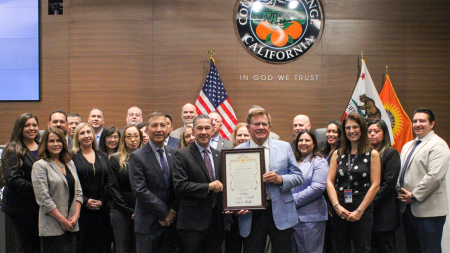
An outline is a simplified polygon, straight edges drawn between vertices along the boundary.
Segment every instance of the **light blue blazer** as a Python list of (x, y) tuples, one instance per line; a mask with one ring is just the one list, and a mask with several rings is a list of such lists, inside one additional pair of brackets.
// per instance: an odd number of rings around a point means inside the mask
[[(296, 209), (293, 196), (291, 190), (295, 187), (301, 185), (303, 181), (302, 173), (297, 166), (297, 163), (291, 147), (287, 142), (272, 139), (268, 139), (270, 158), (270, 171), (274, 171), (283, 178), (283, 182), (282, 186), (269, 183), (268, 186), (272, 202), (272, 209), (274, 221), (276, 226), (280, 231), (294, 226), (298, 221)], [(246, 237), (250, 234), (252, 218), (252, 213), (250, 213), (238, 217), (241, 236)], [(250, 141), (249, 141), (236, 147), (236, 149), (246, 148), (250, 148)]]
[(324, 194), (326, 187), (326, 183), (329, 167), (326, 159), (319, 157), (315, 157), (310, 163), (309, 160), (312, 154), (309, 154), (302, 163), (298, 166), (302, 172), (304, 179), (303, 184), (294, 188), (293, 191), (294, 200), (297, 208), (297, 213), (299, 222), (313, 222), (324, 221), (328, 219), (327, 206), (323, 193)]

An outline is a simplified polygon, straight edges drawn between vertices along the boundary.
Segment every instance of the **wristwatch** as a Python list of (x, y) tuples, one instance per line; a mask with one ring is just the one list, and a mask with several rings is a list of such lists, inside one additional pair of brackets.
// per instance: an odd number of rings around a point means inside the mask
[(412, 194), (411, 198), (412, 202), (417, 202), (418, 201), (416, 197)]

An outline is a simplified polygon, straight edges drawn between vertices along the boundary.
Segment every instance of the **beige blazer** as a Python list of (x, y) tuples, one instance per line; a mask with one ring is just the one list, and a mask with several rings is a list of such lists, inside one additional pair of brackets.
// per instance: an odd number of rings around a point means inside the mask
[[(77, 201), (83, 204), (82, 191), (73, 160), (66, 164), (66, 168), (70, 170), (75, 182), (75, 195), (70, 210), (68, 210), (69, 190), (66, 178), (54, 161), (48, 162), (42, 159), (34, 163), (32, 171), (32, 181), (37, 203), (40, 207), (39, 214), (39, 236), (56, 236), (64, 234), (65, 232), (61, 227), (59, 222), (47, 213), (57, 208), (62, 215), (68, 219), (74, 215)], [(77, 223), (70, 232), (75, 232), (79, 230), (78, 223)]]
[[(449, 213), (446, 182), (445, 178), (449, 166), (450, 158), (450, 151), (446, 142), (432, 131), (420, 140), (422, 141), (415, 150), (411, 158), (405, 174), (404, 188), (412, 192), (418, 201), (411, 204), (411, 210), (413, 215), (417, 217), (429, 217), (444, 216)], [(413, 140), (404, 145), (402, 149), (401, 156), (402, 169), (409, 153), (413, 147), (415, 140)], [(397, 183), (399, 184), (400, 176)]]

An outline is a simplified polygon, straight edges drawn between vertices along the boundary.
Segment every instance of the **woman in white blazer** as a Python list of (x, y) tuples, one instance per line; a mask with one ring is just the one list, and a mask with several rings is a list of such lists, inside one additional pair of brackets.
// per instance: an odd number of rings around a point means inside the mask
[(74, 164), (66, 143), (65, 138), (61, 130), (57, 128), (50, 128), (44, 132), (39, 148), (38, 157), (40, 160), (33, 165), (32, 174), (32, 181), (37, 203), (40, 207), (39, 214), (39, 234), (41, 242), (41, 252), (49, 253), (54, 252), (76, 252), (76, 231), (78, 231), (78, 221), (83, 200), (82, 195), (82, 191)]

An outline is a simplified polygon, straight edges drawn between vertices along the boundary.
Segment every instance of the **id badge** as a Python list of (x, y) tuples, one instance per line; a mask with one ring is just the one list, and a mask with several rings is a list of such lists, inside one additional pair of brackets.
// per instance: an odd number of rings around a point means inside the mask
[(344, 195), (345, 203), (352, 203), (352, 189), (348, 189), (344, 190)]

